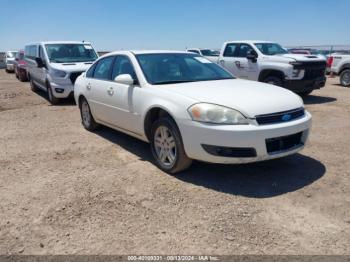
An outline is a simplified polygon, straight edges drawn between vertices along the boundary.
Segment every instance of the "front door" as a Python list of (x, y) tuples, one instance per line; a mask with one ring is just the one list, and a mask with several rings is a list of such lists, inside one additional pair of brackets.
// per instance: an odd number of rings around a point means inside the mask
[[(119, 55), (115, 60), (113, 65), (112, 74), (112, 81), (109, 86), (109, 90), (111, 90), (109, 102), (112, 108), (113, 112), (113, 117), (109, 121), (114, 125), (127, 130), (134, 133), (140, 133), (138, 122), (139, 123), (141, 119), (140, 115), (135, 112), (133, 100), (135, 93), (140, 88), (137, 83), (137, 78), (132, 64), (129, 58), (123, 55)], [(114, 80), (118, 75), (129, 74), (135, 81), (135, 85), (127, 85), (114, 82)]]

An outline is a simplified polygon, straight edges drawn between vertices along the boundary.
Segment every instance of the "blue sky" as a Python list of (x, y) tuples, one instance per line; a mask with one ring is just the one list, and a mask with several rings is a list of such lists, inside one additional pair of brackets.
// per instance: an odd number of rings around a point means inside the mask
[(222, 43), (227, 40), (257, 39), (275, 41), (285, 45), (350, 44), (350, 22), (349, 18), (350, 0), (209, 0), (55, 0), (51, 1), (43, 0), (0, 0), (1, 11), (0, 18), (0, 51), (23, 48), (26, 43), (47, 40), (84, 40), (92, 42), (97, 50), (140, 49), (183, 49), (187, 47), (207, 47), (214, 48), (221, 47)]

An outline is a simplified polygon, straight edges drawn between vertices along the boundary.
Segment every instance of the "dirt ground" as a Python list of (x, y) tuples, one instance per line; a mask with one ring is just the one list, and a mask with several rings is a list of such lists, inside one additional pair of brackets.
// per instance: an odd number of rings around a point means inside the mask
[(72, 100), (58, 106), (50, 106), (44, 93), (32, 93), (28, 84), (17, 81), (14, 76), (0, 69), (0, 254), (215, 254), (350, 254), (350, 89), (338, 86), (338, 79), (329, 79), (325, 88), (315, 92), (305, 100), (306, 108), (313, 114), (313, 127), (309, 144), (302, 153), (282, 159), (255, 164), (231, 166), (206, 164), (197, 162), (184, 174), (173, 176), (161, 172), (152, 163), (148, 144), (107, 128), (103, 128), (96, 133), (87, 132), (81, 125), (79, 111)]

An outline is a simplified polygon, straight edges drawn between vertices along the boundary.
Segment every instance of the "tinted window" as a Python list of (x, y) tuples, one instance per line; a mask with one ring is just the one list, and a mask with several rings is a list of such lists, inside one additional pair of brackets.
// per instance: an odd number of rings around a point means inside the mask
[(25, 57), (31, 59), (35, 59), (35, 58), (37, 55), (37, 46), (35, 45), (29, 45), (31, 46), (26, 46), (25, 49)]
[(254, 51), (253, 49), (250, 45), (246, 44), (241, 44), (238, 49), (236, 53), (235, 57), (247, 57), (248, 50), (249, 51), (251, 50)]
[(49, 57), (50, 62), (58, 63), (81, 62), (95, 61), (97, 59), (97, 55), (91, 46), (92, 45), (86, 44), (48, 44), (46, 45), (45, 45), (48, 57)]
[(95, 64), (94, 64), (88, 69), (86, 73), (86, 77), (91, 78), (93, 77), (94, 70), (97, 64), (96, 62)]
[(98, 62), (94, 71), (93, 78), (106, 80), (110, 80), (111, 78), (111, 73), (110, 75), (112, 63), (114, 59), (114, 57), (112, 56), (110, 56), (103, 59), (102, 59)]
[(219, 56), (220, 53), (217, 51), (216, 50), (202, 49), (201, 51), (203, 56)]
[(116, 77), (123, 74), (127, 74), (131, 75), (134, 80), (136, 80), (136, 75), (133, 67), (128, 57), (124, 56), (117, 56), (117, 57), (114, 63), (112, 73), (112, 81)]
[(236, 44), (228, 44), (225, 49), (224, 54), (225, 57), (233, 57), (235, 53), (236, 49), (238, 45)]
[(188, 50), (188, 52), (190, 52), (199, 54), (201, 53), (197, 50)]
[(289, 53), (279, 45), (274, 43), (255, 43), (255, 45), (263, 54), (268, 55), (286, 54)]
[(136, 56), (143, 72), (148, 82), (152, 84), (165, 84), (185, 82), (206, 81), (212, 80), (233, 79), (233, 76), (221, 67), (205, 58), (191, 53), (186, 54), (180, 53), (179, 54), (173, 53), (169, 53), (167, 54), (144, 54)]

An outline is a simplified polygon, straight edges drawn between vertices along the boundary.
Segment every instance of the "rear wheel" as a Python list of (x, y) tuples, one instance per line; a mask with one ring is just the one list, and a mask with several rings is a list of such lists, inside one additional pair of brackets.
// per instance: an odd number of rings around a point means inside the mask
[(283, 82), (281, 78), (276, 76), (270, 76), (266, 77), (263, 81), (265, 83), (266, 83), (282, 87), (283, 86)]
[(30, 85), (31, 89), (33, 92), (37, 92), (38, 90), (38, 88), (35, 84), (31, 77), (30, 78)]
[(59, 103), (59, 99), (54, 96), (51, 86), (48, 82), (47, 84), (47, 88), (48, 98), (49, 102), (53, 105), (55, 105)]
[(190, 158), (188, 158), (185, 152), (180, 132), (175, 122), (169, 117), (162, 117), (155, 121), (152, 126), (151, 133), (151, 147), (152, 153), (158, 167), (162, 170), (168, 173), (174, 174), (182, 171), (186, 169), (191, 165), (192, 161)]
[(350, 69), (347, 69), (343, 71), (340, 75), (340, 81), (341, 85), (346, 87), (350, 87)]
[(81, 98), (80, 107), (80, 111), (81, 115), (82, 123), (85, 129), (89, 130), (87, 131), (92, 131), (96, 130), (99, 126), (95, 121), (91, 113), (91, 111), (88, 103), (86, 99), (85, 98)]

